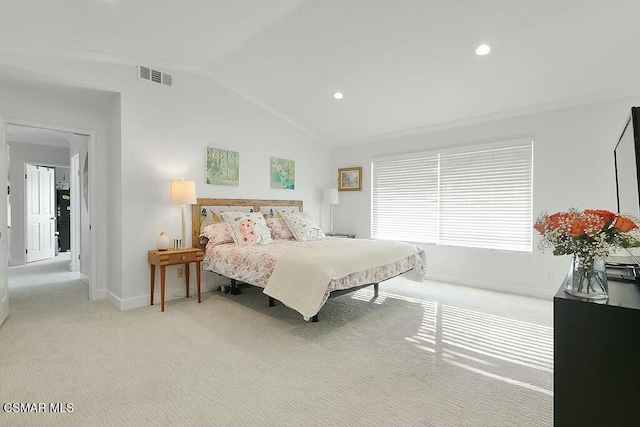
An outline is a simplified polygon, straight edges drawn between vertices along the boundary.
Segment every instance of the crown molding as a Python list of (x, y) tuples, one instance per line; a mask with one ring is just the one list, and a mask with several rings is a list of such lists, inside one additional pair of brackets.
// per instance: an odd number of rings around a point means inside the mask
[(43, 57), (57, 59), (130, 66), (142, 65), (158, 69), (202, 75), (210, 78), (215, 82), (298, 130), (315, 141), (330, 147), (360, 145), (383, 140), (395, 139), (418, 134), (438, 131), (543, 113), (585, 105), (600, 103), (622, 98), (640, 95), (640, 86), (629, 87), (558, 100), (506, 110), (491, 112), (444, 122), (426, 124), (422, 126), (384, 133), (368, 135), (350, 139), (330, 141), (263, 101), (253, 96), (216, 74), (211, 67), (181, 63), (153, 58), (138, 57), (106, 52), (94, 51), (6, 39), (0, 38), (0, 51), (20, 55)]
[(610, 91), (606, 91), (575, 97), (569, 98), (512, 109), (499, 111), (445, 122), (435, 123), (413, 128), (339, 141), (332, 143), (333, 147), (351, 146), (365, 144), (384, 140), (395, 139), (420, 134), (486, 123), (544, 113), (587, 105), (600, 103), (640, 95), (640, 86), (634, 86)]

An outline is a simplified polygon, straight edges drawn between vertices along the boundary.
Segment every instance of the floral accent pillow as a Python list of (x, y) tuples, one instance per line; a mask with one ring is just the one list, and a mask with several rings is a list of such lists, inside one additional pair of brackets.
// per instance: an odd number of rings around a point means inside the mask
[(306, 213), (292, 213), (280, 212), (287, 226), (296, 239), (296, 240), (300, 241), (317, 240), (326, 238), (326, 237), (313, 217)]
[[(227, 228), (226, 224), (222, 223), (215, 223), (208, 225), (201, 230), (200, 237), (201, 243), (211, 244), (213, 246), (229, 243), (233, 243), (234, 241), (232, 237)], [(202, 242), (203, 237), (208, 240), (206, 242)]]
[(266, 218), (266, 223), (271, 233), (272, 238), (275, 240), (295, 240), (295, 238), (287, 226), (283, 218), (270, 218)]
[(261, 245), (266, 245), (272, 243), (271, 235), (267, 226), (264, 218), (261, 213), (255, 212), (251, 213), (231, 211), (219, 212), (225, 223), (227, 228), (235, 243), (240, 246)]

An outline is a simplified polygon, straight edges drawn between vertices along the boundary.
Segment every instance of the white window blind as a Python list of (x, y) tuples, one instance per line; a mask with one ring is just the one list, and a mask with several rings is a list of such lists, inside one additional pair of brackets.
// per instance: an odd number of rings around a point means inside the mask
[(372, 167), (373, 182), (372, 207), (372, 237), (380, 239), (400, 240), (418, 242), (436, 242), (438, 230), (438, 155), (418, 155), (410, 158), (390, 159), (382, 161), (374, 161)]
[(390, 239), (471, 247), (519, 251), (532, 251), (532, 141), (519, 140), (497, 144), (431, 153), (422, 153), (400, 158), (386, 158), (373, 160), (372, 238)]

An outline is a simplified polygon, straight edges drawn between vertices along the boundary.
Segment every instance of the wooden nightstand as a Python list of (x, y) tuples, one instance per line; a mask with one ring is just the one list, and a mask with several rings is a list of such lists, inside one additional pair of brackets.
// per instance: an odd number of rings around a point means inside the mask
[(353, 239), (356, 235), (355, 234), (347, 233), (327, 233), (324, 235), (331, 237), (351, 238)]
[(155, 274), (155, 267), (159, 265), (161, 276), (161, 311), (164, 311), (165, 293), (165, 266), (172, 265), (184, 264), (184, 272), (186, 284), (186, 297), (189, 298), (189, 263), (196, 262), (198, 304), (201, 302), (201, 275), (200, 264), (204, 256), (203, 250), (196, 248), (189, 248), (187, 249), (172, 249), (163, 251), (157, 250), (148, 250), (148, 261), (150, 265), (151, 272), (150, 277), (150, 287), (151, 289), (150, 302), (152, 306), (154, 303)]

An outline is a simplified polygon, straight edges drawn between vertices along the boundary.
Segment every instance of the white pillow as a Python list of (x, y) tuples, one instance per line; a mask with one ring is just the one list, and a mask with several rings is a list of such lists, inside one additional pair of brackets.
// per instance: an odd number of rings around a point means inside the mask
[(225, 222), (230, 233), (236, 245), (244, 246), (257, 245), (266, 245), (272, 243), (271, 234), (261, 213), (254, 212), (250, 213), (231, 211), (219, 212)]
[(291, 232), (298, 241), (303, 241), (323, 239), (326, 237), (312, 216), (306, 213), (293, 213), (279, 212), (284, 219), (287, 226)]

